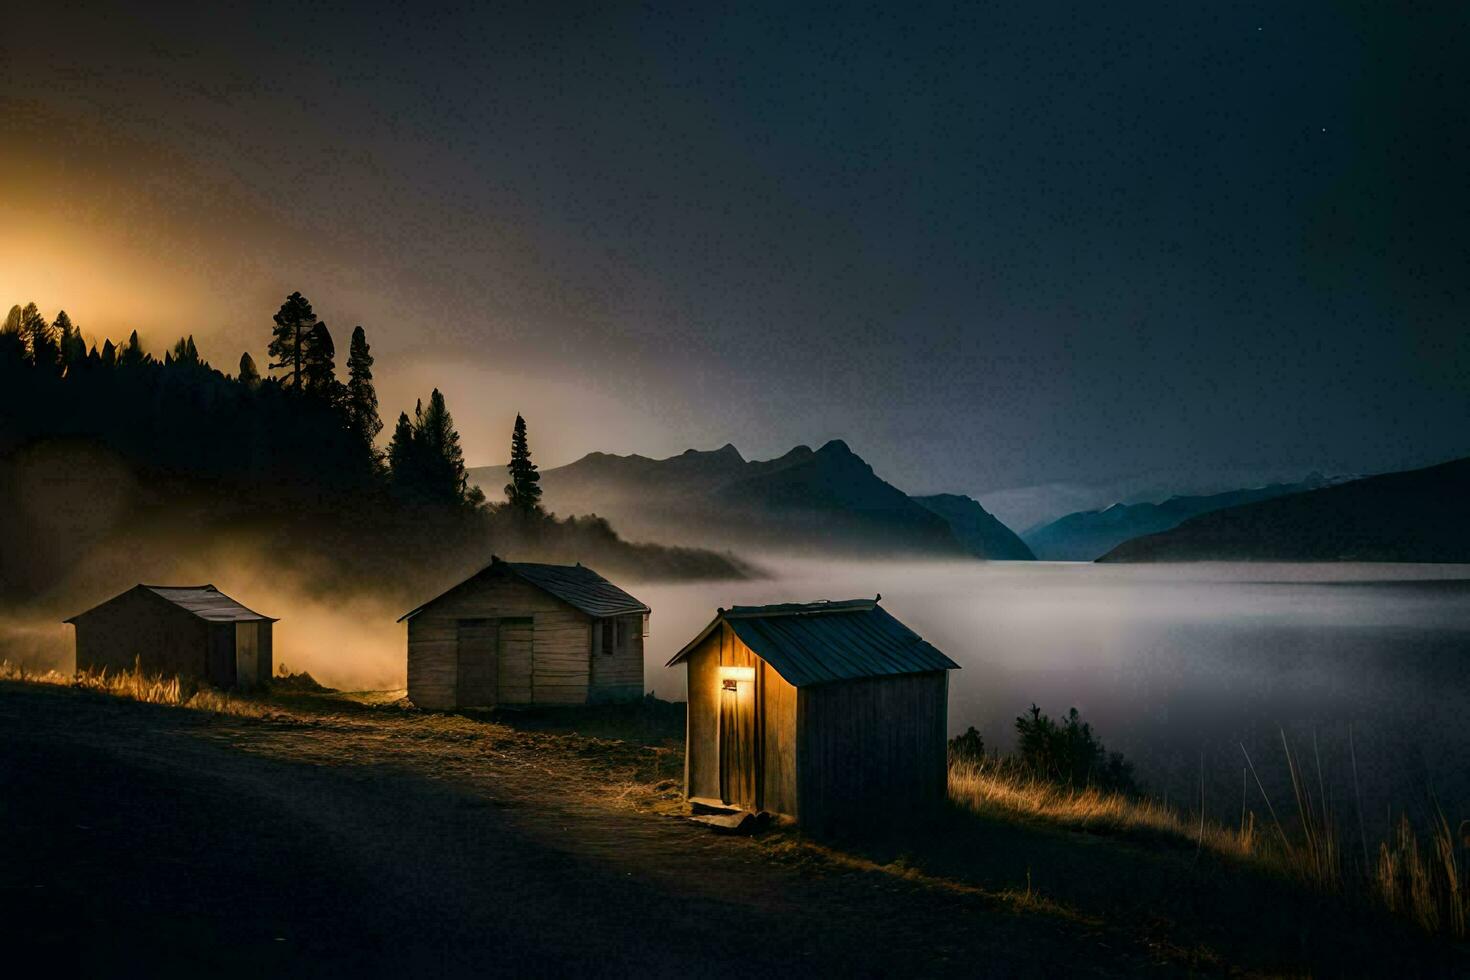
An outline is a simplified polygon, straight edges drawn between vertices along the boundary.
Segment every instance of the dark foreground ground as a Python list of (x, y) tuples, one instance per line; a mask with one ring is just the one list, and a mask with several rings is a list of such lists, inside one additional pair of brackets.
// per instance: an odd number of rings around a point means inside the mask
[[(1224, 923), (1214, 930), (1139, 901), (1208, 902), (1211, 882), (1162, 884), (1164, 872), (1130, 845), (1078, 835), (981, 825), (966, 828), (964, 874), (943, 880), (916, 867), (929, 860), (923, 846), (899, 856), (811, 847), (788, 833), (753, 839), (718, 837), (673, 815), (675, 751), (339, 701), (325, 707), (286, 707), (260, 719), (141, 704), (55, 686), (0, 683), (0, 819), (6, 845), (0, 869), (0, 913), (10, 962), (33, 962), (58, 975), (301, 975), (634, 974), (1052, 975), (1217, 972), (1374, 973), (1391, 963), (1408, 974), (1449, 973), (1466, 966), (1459, 950), (1398, 937), (1343, 942), (1322, 934), (1313, 909), (1254, 954)], [(1025, 893), (1033, 859), (1058, 883), (1051, 895)]]

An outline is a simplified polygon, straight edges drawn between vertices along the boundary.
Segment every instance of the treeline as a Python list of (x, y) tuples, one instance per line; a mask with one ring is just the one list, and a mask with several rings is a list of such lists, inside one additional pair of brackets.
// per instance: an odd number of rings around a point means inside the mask
[[(178, 525), (182, 513), (196, 514), (196, 533), (226, 525), (233, 531), (253, 530), (280, 553), (328, 556), (339, 571), (369, 578), (385, 571), (364, 566), (367, 559), (400, 558), (426, 574), (487, 559), (492, 546), (555, 560), (581, 559), (656, 575), (738, 575), (734, 562), (707, 552), (627, 545), (598, 518), (558, 519), (544, 512), (524, 419), (518, 416), (511, 436), (512, 476), (503, 501), (489, 502), (468, 477), (453, 417), (439, 389), (397, 418), (385, 452), (376, 447), (383, 425), (373, 379), (374, 358), (362, 325), (351, 332), (344, 376), (340, 375), (332, 332), (301, 293), (292, 293), (271, 319), (266, 376), (246, 351), (233, 375), (217, 369), (201, 356), (192, 336), (181, 337), (160, 359), (144, 351), (135, 330), (124, 342), (89, 346), (64, 310), (48, 321), (33, 304), (13, 307), (0, 330), (0, 504), (10, 524), (0, 587), (37, 586), (48, 577), (36, 569), (54, 556), (58, 575), (96, 543), (97, 535)], [(76, 468), (92, 466), (99, 450), (121, 462), (136, 487), (122, 517), (100, 530), (74, 512), (88, 507), (49, 477), (56, 498), (27, 478), (26, 461), (43, 450), (54, 456), (59, 448), (86, 448)], [(31, 548), (12, 546), (29, 531)], [(89, 533), (55, 532), (77, 525)], [(75, 483), (84, 486), (88, 474), (77, 472)]]

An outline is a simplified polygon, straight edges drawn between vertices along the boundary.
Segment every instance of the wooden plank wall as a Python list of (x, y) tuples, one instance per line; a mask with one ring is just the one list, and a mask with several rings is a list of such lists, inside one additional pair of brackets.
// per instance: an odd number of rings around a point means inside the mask
[(199, 680), (207, 678), (207, 658), (209, 647), (209, 624), (153, 594), (134, 590), (78, 617), (75, 625), (77, 670), (106, 668), (110, 674), (131, 670), (138, 661), (145, 673)]
[(769, 664), (761, 661), (758, 679), (762, 713), (763, 767), (762, 807), (769, 812), (798, 817), (796, 732), (798, 693), (796, 688), (788, 682)]
[(718, 668), (723, 665), (757, 667), (756, 683), (757, 743), (756, 763), (760, 768), (758, 805), (769, 812), (798, 817), (797, 769), (797, 690), (748, 648), (723, 624), (687, 658), (688, 704), (686, 744), (686, 796), (716, 799), (721, 795), (719, 729), (721, 686)]
[(603, 620), (590, 621), (593, 632), (591, 662), (591, 687), (588, 700), (595, 702), (636, 701), (644, 694), (644, 639), (642, 633), (642, 614), (620, 617), (628, 639), (623, 648), (609, 653), (603, 648), (596, 635)]
[(430, 709), (456, 708), (458, 620), (532, 617), (534, 624), (529, 652), (522, 645), (501, 655), (500, 704), (578, 704), (587, 702), (589, 685), (589, 618), (545, 592), (504, 574), (487, 574), (474, 579), (431, 604), (408, 621), (408, 697), (419, 707)]
[(274, 675), (275, 670), (273, 656), (273, 632), (274, 622), (264, 621), (258, 624), (259, 632), (258, 636), (259, 644), (259, 681), (263, 683), (268, 682)]
[(209, 652), (208, 657), (207, 679), (210, 684), (222, 688), (237, 687), (237, 675), (235, 623), (231, 621), (227, 622), (207, 622)]
[(947, 673), (939, 672), (837, 682), (799, 689), (798, 700), (798, 796), (802, 826), (822, 833), (846, 824), (909, 818), (941, 804), (946, 794)]
[(718, 743), (719, 684), (718, 671), (721, 636), (717, 629), (686, 659), (688, 702), (686, 728), (686, 797), (718, 798), (720, 793)]
[(588, 702), (590, 690), (590, 617), (552, 598), (558, 609), (536, 612), (533, 638), (534, 668), (531, 702), (536, 704), (559, 705), (584, 704)]

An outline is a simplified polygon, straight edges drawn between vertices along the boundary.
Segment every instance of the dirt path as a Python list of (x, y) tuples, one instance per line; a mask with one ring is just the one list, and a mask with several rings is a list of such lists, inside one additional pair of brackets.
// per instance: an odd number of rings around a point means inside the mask
[(581, 759), (568, 743), (454, 718), (435, 720), (384, 713), (262, 720), (143, 705), (39, 685), (2, 684), (0, 688), (0, 811), (10, 855), (0, 871), (0, 920), (41, 960), (91, 975), (182, 973), (361, 975), (411, 970), (417, 975), (474, 973), (703, 975), (773, 971), (856, 975), (1130, 973), (1162, 966), (1158, 952), (1130, 947), (1059, 908), (916, 882), (882, 872), (774, 861), (766, 844), (714, 836), (684, 821), (640, 810), (649, 800), (609, 798), (618, 776), (598, 752)]

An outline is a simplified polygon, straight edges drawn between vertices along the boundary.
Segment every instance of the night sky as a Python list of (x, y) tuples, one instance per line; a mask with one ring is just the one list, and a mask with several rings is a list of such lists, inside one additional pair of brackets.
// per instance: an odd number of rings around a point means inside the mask
[(0, 92), (0, 300), (66, 308), (93, 338), (139, 330), (157, 352), (184, 331), (228, 371), (247, 347), (262, 365), (271, 316), (287, 291), (303, 290), (339, 340), (361, 322), (375, 346), (385, 416), (437, 385), (445, 391), (472, 463), (503, 462), (512, 416), (525, 412), (543, 466), (595, 449), (660, 455), (732, 441), (751, 457), (841, 437), (905, 490), (977, 493), (1048, 484), (1099, 486), (1141, 477), (1194, 487), (1262, 474), (1365, 473), (1470, 454), (1470, 6), (1295, 4), (1056, 5), (1033, 3), (790, 9), (791, 4), (464, 8), (256, 5), (172, 15), (121, 8), (62, 14), (7, 9)]

